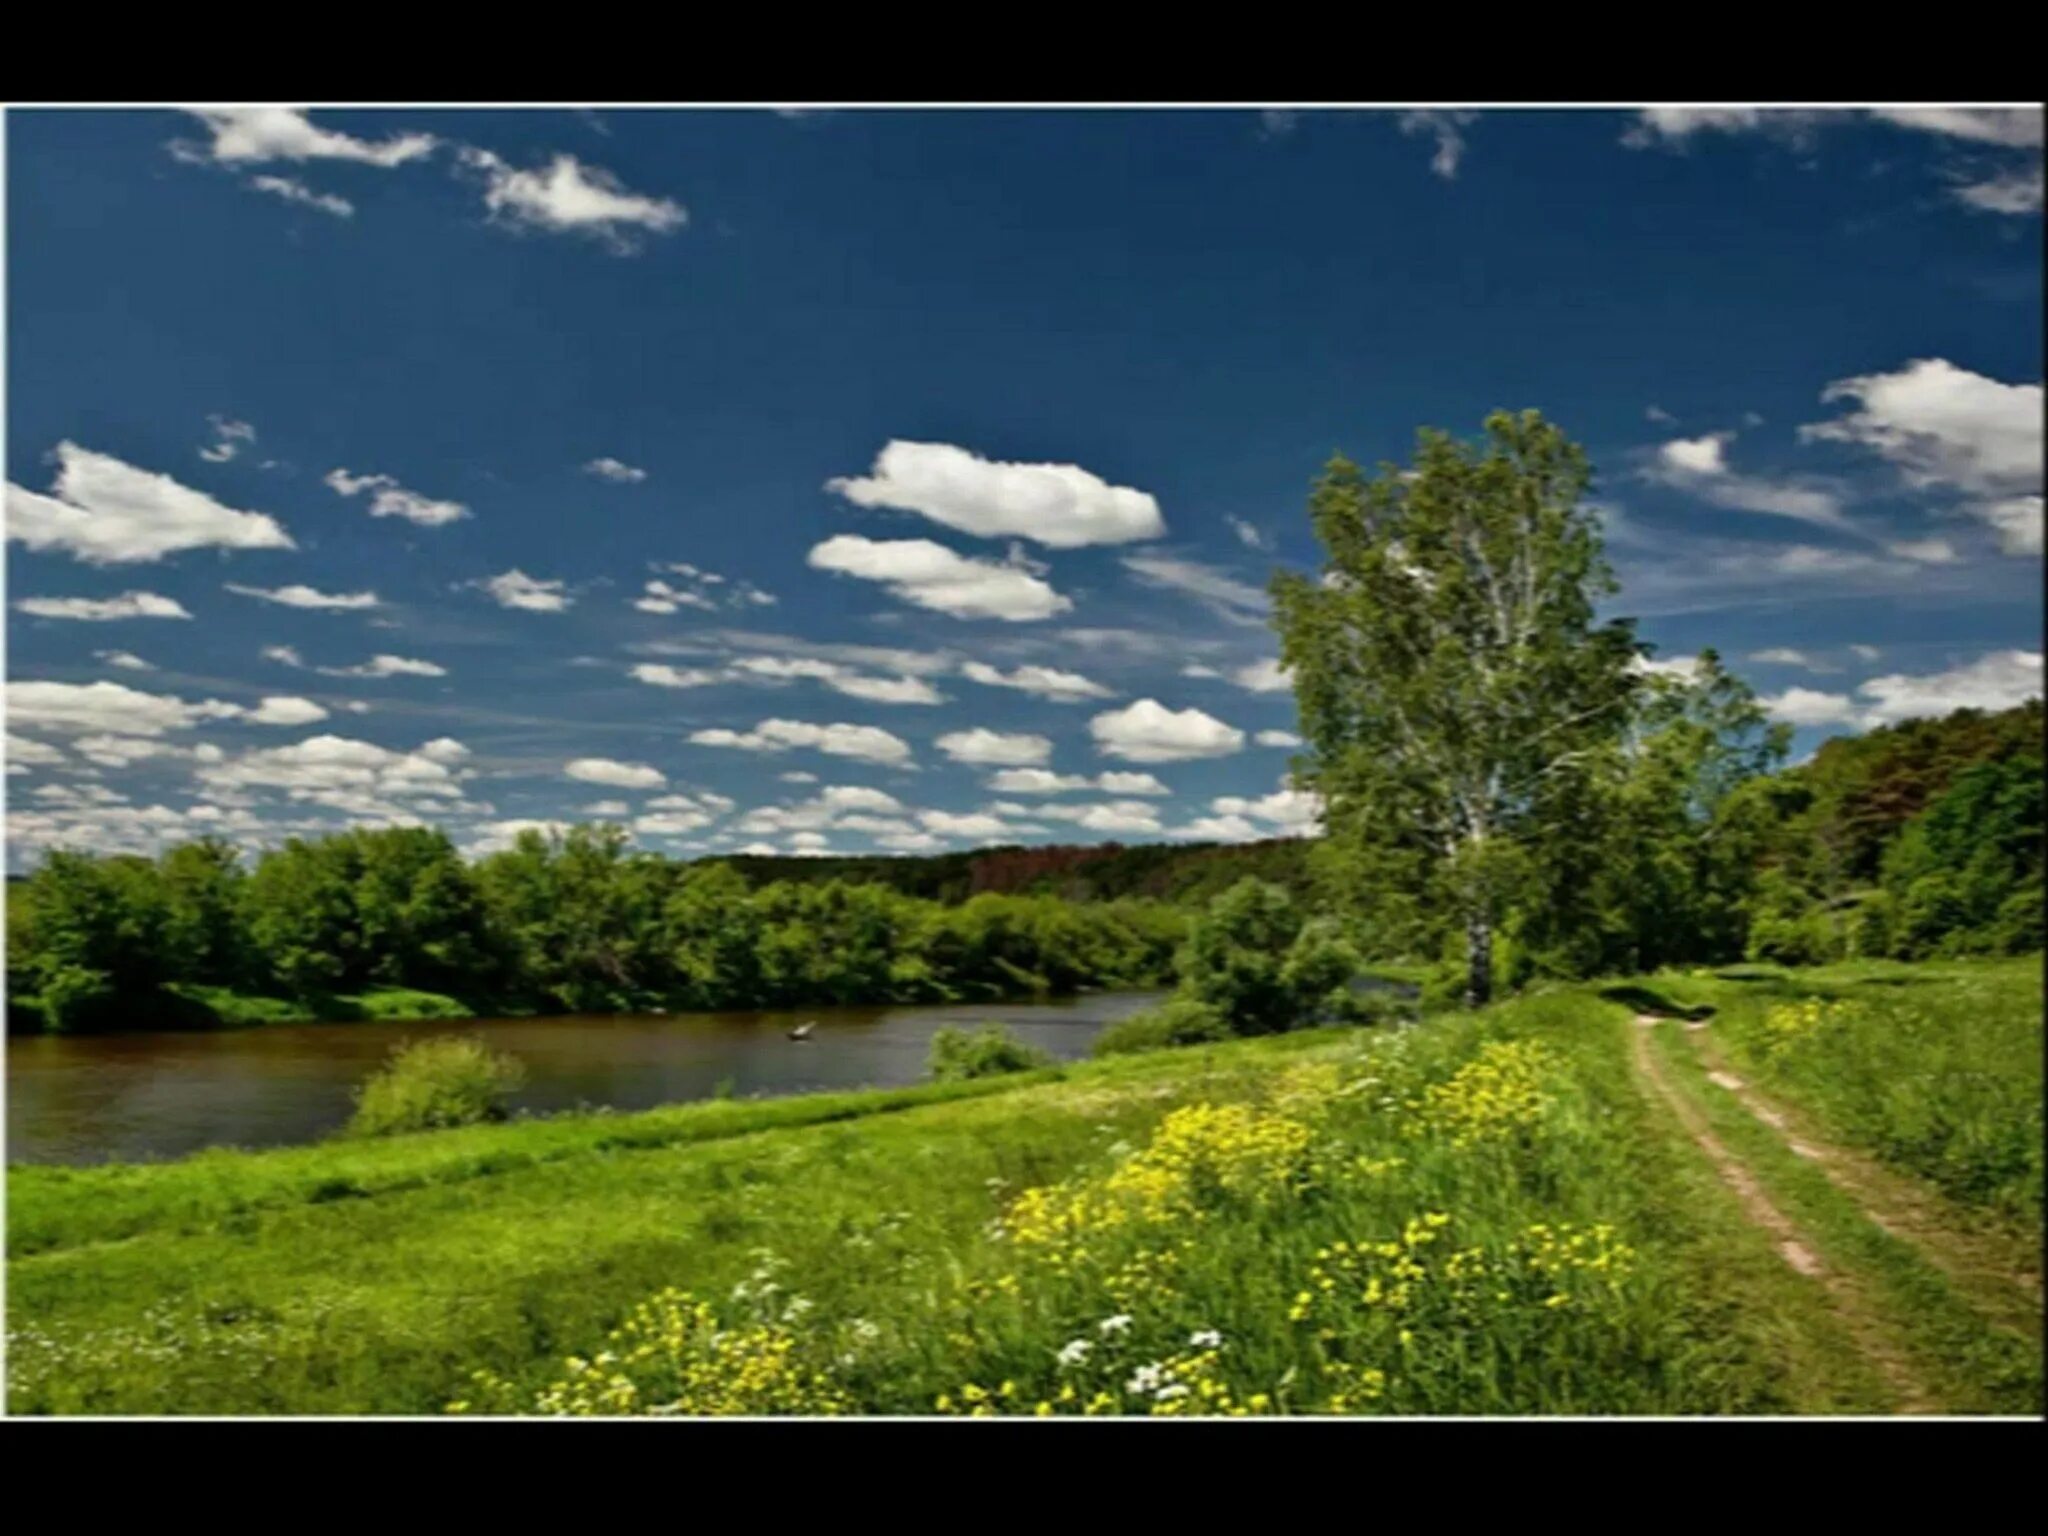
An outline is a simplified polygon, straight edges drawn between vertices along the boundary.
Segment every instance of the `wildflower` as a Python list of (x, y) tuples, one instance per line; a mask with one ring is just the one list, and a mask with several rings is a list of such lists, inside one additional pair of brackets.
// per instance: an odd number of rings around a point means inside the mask
[(1189, 1342), (1193, 1346), (1201, 1348), (1219, 1348), (1223, 1342), (1221, 1332), (1214, 1330), (1202, 1330), (1191, 1334)]
[(1130, 1314), (1118, 1314), (1105, 1319), (1098, 1325), (1100, 1333), (1106, 1337), (1127, 1332), (1134, 1320)]
[(1057, 1353), (1058, 1364), (1063, 1367), (1078, 1367), (1084, 1363), (1093, 1346), (1092, 1341), (1081, 1337), (1068, 1342)]

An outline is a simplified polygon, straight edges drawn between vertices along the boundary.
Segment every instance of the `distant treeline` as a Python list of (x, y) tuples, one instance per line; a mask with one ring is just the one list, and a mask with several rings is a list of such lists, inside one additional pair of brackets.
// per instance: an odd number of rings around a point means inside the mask
[(1810, 761), (1764, 782), (1757, 790), (1772, 820), (1757, 886), (1751, 898), (1746, 950), (1750, 958), (1804, 963), (1862, 955), (1911, 959), (1985, 953), (2026, 953), (2043, 943), (2043, 704), (2036, 700), (1998, 714), (1965, 709), (1939, 719), (1917, 719), (1824, 743)]
[(1310, 889), (1309, 844), (1299, 839), (1276, 839), (1236, 845), (1202, 844), (1010, 846), (926, 856), (838, 855), (823, 857), (727, 856), (722, 859), (753, 883), (775, 880), (808, 883), (836, 880), (881, 884), (922, 899), (953, 903), (984, 893), (1052, 895), (1076, 902), (1142, 897), (1184, 904), (1205, 903), (1248, 876), (1280, 886), (1300, 897)]
[[(589, 826), (552, 839), (528, 832), (510, 849), (470, 863), (430, 828), (363, 829), (287, 843), (248, 862), (228, 843), (202, 839), (151, 858), (55, 853), (9, 892), (10, 1023), (17, 1028), (149, 1027), (264, 1014), (250, 999), (293, 999), (297, 1017), (453, 1007), (479, 1012), (772, 1007), (833, 1003), (958, 1000), (1171, 981), (1188, 916), (1250, 876), (1337, 922), (1352, 953), (1374, 960), (1432, 960), (1407, 932), (1358, 917), (1356, 899), (1370, 884), (1340, 846), (1291, 840), (1240, 845), (1005, 848), (924, 857), (712, 858), (688, 864), (630, 848), (619, 828)], [(2043, 713), (2038, 701), (1996, 715), (1970, 710), (1829, 741), (1804, 765), (1746, 776), (1699, 815), (1668, 789), (1623, 782), (1604, 838), (1561, 847), (1553, 900), (1499, 935), (1506, 982), (1748, 959), (1805, 963), (1855, 956), (1918, 958), (2030, 952), (2041, 947), (2043, 915)]]
[(10, 892), (8, 967), (12, 1027), (58, 1029), (175, 1027), (218, 1017), (264, 1017), (250, 999), (294, 999), (301, 1016), (344, 1017), (363, 1011), (607, 1011), (657, 1006), (706, 1009), (971, 999), (1167, 982), (1186, 924), (1179, 908), (1143, 898), (1074, 903), (1053, 896), (982, 893), (954, 905), (923, 899), (875, 882), (773, 880), (756, 885), (722, 860), (687, 864), (630, 848), (621, 829), (593, 825), (550, 839), (528, 832), (511, 849), (468, 863), (443, 833), (426, 828), (358, 829), (312, 840), (294, 839), (246, 864), (232, 845), (208, 839), (173, 847), (156, 859), (55, 852)]

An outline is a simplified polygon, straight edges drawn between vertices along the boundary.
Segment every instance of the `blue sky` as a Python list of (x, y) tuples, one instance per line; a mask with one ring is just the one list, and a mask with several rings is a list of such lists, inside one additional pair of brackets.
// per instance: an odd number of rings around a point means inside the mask
[(2041, 118), (2039, 112), (393, 111), (248, 112), (16, 111), (7, 116), (9, 828), (15, 864), (56, 843), (143, 848), (212, 829), (251, 843), (354, 821), (431, 820), (482, 851), (528, 823), (610, 817), (665, 852), (934, 850), (984, 843), (1266, 836), (1309, 827), (1314, 808), (1282, 788), (1293, 718), (1259, 593), (1272, 568), (1315, 561), (1302, 504), (1326, 456), (1405, 457), (1420, 424), (1471, 432), (1490, 408), (1538, 406), (1590, 448), (1622, 596), (1666, 660), (1718, 647), (1812, 746), (1830, 732), (2041, 691)]

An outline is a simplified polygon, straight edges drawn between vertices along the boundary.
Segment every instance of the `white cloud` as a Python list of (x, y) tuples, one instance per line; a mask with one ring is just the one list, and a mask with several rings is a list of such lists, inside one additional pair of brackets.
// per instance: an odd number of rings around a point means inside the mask
[(1917, 676), (1891, 673), (1856, 684), (1855, 697), (1794, 687), (1760, 700), (1773, 717), (1797, 725), (1841, 724), (1868, 727), (1893, 723), (1910, 718), (1941, 716), (1965, 707), (1998, 712), (2042, 695), (2042, 653), (2017, 650), (1993, 652), (1940, 673)]
[(1045, 736), (1028, 733), (1001, 733), (982, 727), (976, 727), (968, 730), (952, 732), (938, 737), (934, 746), (954, 761), (967, 764), (1012, 766), (1039, 765), (1049, 760), (1053, 743)]
[(1283, 784), (1281, 788), (1270, 794), (1254, 799), (1231, 796), (1218, 797), (1211, 802), (1211, 809), (1220, 815), (1246, 818), (1267, 824), (1283, 836), (1312, 836), (1320, 831), (1323, 806), (1319, 796), (1287, 787)]
[(1226, 756), (1242, 749), (1245, 733), (1193, 707), (1175, 712), (1149, 697), (1123, 709), (1100, 713), (1090, 721), (1090, 731), (1101, 753), (1138, 762), (1165, 762)]
[(567, 593), (565, 580), (535, 578), (514, 567), (502, 573), (468, 584), (486, 591), (501, 607), (536, 612), (563, 612), (575, 601)]
[[(324, 675), (350, 677), (383, 678), (397, 676), (441, 677), (448, 675), (446, 668), (428, 661), (385, 654), (376, 654), (367, 662), (348, 667), (324, 667), (316, 669)], [(271, 647), (264, 654), (280, 660), (285, 659), (273, 653), (291, 650), (287, 647)], [(291, 652), (294, 659), (286, 664), (297, 665), (296, 652)]]
[(1107, 771), (1095, 776), (1060, 774), (1044, 768), (1020, 767), (1002, 769), (987, 780), (989, 788), (1004, 793), (1050, 795), (1082, 790), (1098, 790), (1109, 794), (1161, 796), (1171, 793), (1168, 787), (1149, 772)]
[(1809, 670), (1819, 670), (1814, 660), (1804, 652), (1794, 648), (1774, 647), (1751, 652), (1748, 656), (1749, 660), (1776, 665), (1794, 666)]
[(2033, 165), (1995, 174), (1978, 181), (1963, 179), (1954, 187), (1954, 196), (1967, 206), (1983, 212), (2017, 216), (2042, 212), (2044, 197), (2044, 182), (2042, 164), (2037, 160)]
[(727, 675), (774, 681), (804, 679), (817, 681), (844, 695), (878, 703), (914, 705), (934, 705), (944, 702), (946, 697), (919, 676), (883, 677), (863, 673), (840, 663), (808, 657), (752, 656), (733, 661)]
[(10, 765), (21, 764), (40, 766), (61, 765), (66, 759), (62, 750), (46, 743), (15, 735), (9, 731), (5, 737), (6, 747), (5, 754)]
[(1292, 748), (1304, 745), (1303, 739), (1295, 733), (1277, 729), (1259, 730), (1254, 739), (1257, 745), (1264, 747)]
[(602, 818), (618, 818), (632, 815), (632, 808), (629, 803), (622, 800), (611, 799), (587, 803), (580, 808), (584, 814)]
[(1659, 446), (1649, 477), (1725, 509), (1769, 514), (1834, 528), (1847, 526), (1836, 493), (1822, 486), (1735, 473), (1727, 461), (1726, 447), (1735, 437), (1730, 431), (1668, 441)]
[(892, 440), (879, 452), (869, 476), (834, 478), (825, 487), (864, 507), (886, 507), (917, 513), (953, 529), (985, 537), (1018, 536), (1058, 549), (1160, 537), (1166, 529), (1155, 498), (1143, 491), (1112, 485), (1074, 464), (995, 462), (953, 445)]
[(838, 723), (825, 725), (769, 718), (746, 733), (720, 728), (694, 731), (688, 739), (698, 744), (758, 752), (778, 752), (795, 748), (813, 749), (826, 754), (893, 765), (907, 765), (913, 755), (906, 741), (877, 727)]
[(1041, 620), (1072, 608), (1072, 603), (1013, 557), (1009, 564), (967, 557), (926, 539), (875, 541), (862, 536), (841, 534), (828, 538), (809, 551), (810, 566), (885, 584), (894, 596), (913, 605), (963, 618), (991, 618), (1014, 622)]
[(1850, 651), (1860, 659), (1867, 661), (1873, 661), (1880, 658), (1882, 654), (1880, 648), (1866, 644), (1853, 644), (1849, 646)]
[(355, 212), (355, 204), (338, 195), (316, 191), (298, 179), (269, 174), (251, 176), (247, 183), (249, 187), (293, 204), (313, 208), (338, 218), (351, 218)]
[(1934, 536), (1922, 539), (1890, 541), (1886, 546), (1888, 552), (1900, 558), (1922, 564), (1951, 564), (1957, 562), (1961, 557), (1950, 541), (1944, 537)]
[(530, 831), (549, 838), (565, 835), (572, 829), (573, 823), (561, 820), (513, 818), (478, 824), (465, 846), (465, 850), (471, 857), (484, 857), (511, 849), (521, 834)]
[(978, 661), (966, 661), (961, 668), (962, 674), (971, 680), (988, 686), (1014, 689), (1058, 702), (1072, 702), (1090, 698), (1114, 697), (1113, 691), (1080, 674), (1039, 665), (1021, 665), (1006, 673), (994, 666)]
[(333, 159), (389, 168), (423, 157), (433, 151), (437, 140), (425, 133), (410, 132), (370, 141), (313, 125), (303, 110), (277, 107), (198, 109), (193, 112), (212, 131), (212, 142), (202, 151), (217, 162), (232, 164)]
[(2043, 140), (2043, 114), (2039, 108), (1912, 108), (1872, 108), (1875, 116), (1901, 127), (1975, 143), (2010, 148), (2041, 147)]
[(126, 670), (143, 671), (157, 670), (153, 665), (142, 658), (124, 650), (100, 650), (93, 653), (96, 658), (111, 666)]
[(214, 431), (214, 442), (197, 450), (200, 457), (209, 462), (219, 463), (234, 460), (246, 445), (253, 444), (256, 438), (256, 430), (249, 423), (231, 419), (215, 414), (207, 418)]
[(379, 606), (379, 599), (374, 591), (328, 594), (303, 584), (293, 584), (271, 589), (225, 582), (225, 590), (273, 604), (304, 609), (329, 610), (361, 610)]
[(684, 689), (713, 685), (725, 680), (722, 672), (698, 668), (679, 668), (669, 664), (641, 663), (629, 668), (630, 675), (637, 680), (650, 685), (678, 689)]
[(328, 718), (329, 711), (312, 701), (297, 696), (267, 696), (243, 717), (250, 723), (275, 726), (297, 726), (309, 724)]
[(169, 553), (198, 548), (291, 549), (297, 546), (281, 526), (269, 515), (232, 509), (166, 475), (148, 472), (65, 440), (54, 450), (60, 467), (49, 495), (32, 492), (10, 482), (7, 487), (7, 536), (34, 550), (63, 551), (91, 564), (154, 562)]
[(665, 775), (650, 765), (599, 758), (580, 758), (567, 762), (563, 771), (570, 779), (628, 789), (647, 789), (663, 787), (666, 783)]
[(7, 713), (11, 725), (57, 732), (154, 736), (191, 727), (204, 720), (232, 718), (244, 712), (240, 706), (212, 699), (191, 704), (175, 696), (149, 693), (105, 680), (83, 685), (42, 681), (12, 681), (6, 685)]
[(1455, 111), (1411, 111), (1403, 113), (1399, 119), (1400, 132), (1412, 136), (1420, 135), (1434, 138), (1436, 148), (1431, 160), (1431, 172), (1444, 179), (1455, 179), (1466, 147), (1461, 129), (1478, 120), (1477, 112)]
[(613, 174), (566, 154), (556, 154), (543, 169), (519, 170), (489, 151), (471, 148), (462, 151), (463, 164), (483, 175), (485, 205), (496, 219), (515, 228), (592, 235), (622, 254), (634, 250), (641, 233), (667, 234), (686, 225), (688, 211), (676, 201), (629, 192)]
[(987, 839), (1004, 836), (1012, 830), (999, 818), (983, 812), (955, 813), (938, 810), (926, 810), (918, 812), (918, 821), (928, 831), (939, 836)]
[(1843, 443), (1869, 450), (1896, 467), (1909, 486), (1949, 490), (1964, 497), (1963, 510), (1990, 525), (2008, 554), (2040, 554), (2043, 385), (2004, 383), (1936, 358), (1912, 360), (1895, 372), (1845, 378), (1829, 384), (1821, 396), (1824, 402), (1854, 401), (1855, 408), (1842, 417), (1801, 427), (1801, 438)]
[(1122, 565), (1146, 585), (1183, 591), (1203, 602), (1223, 616), (1238, 622), (1261, 622), (1271, 603), (1263, 590), (1196, 561), (1156, 554), (1139, 554), (1122, 557)]
[(1756, 132), (1797, 142), (1809, 140), (1818, 114), (1800, 109), (1719, 108), (1715, 107), (1655, 107), (1643, 110), (1623, 135), (1622, 142), (1630, 148), (1683, 147), (1700, 133), (1741, 133)]
[(1942, 715), (1963, 707), (1997, 712), (2043, 694), (2043, 654), (2015, 649), (1988, 653), (1973, 661), (1936, 674), (1919, 676), (1892, 674), (1868, 679), (1858, 685), (1857, 692), (1871, 700), (1866, 716), (1871, 723), (1889, 723), (1909, 718)]
[(468, 507), (458, 502), (431, 498), (406, 488), (389, 475), (375, 474), (356, 476), (343, 468), (336, 468), (325, 477), (324, 483), (343, 497), (353, 497), (366, 490), (371, 493), (369, 509), (373, 517), (398, 517), (421, 526), (441, 526), (473, 515)]
[(582, 467), (586, 473), (618, 483), (640, 483), (648, 479), (648, 472), (611, 456), (601, 456), (585, 463)]
[(130, 591), (108, 599), (68, 598), (29, 598), (19, 600), (15, 605), (19, 610), (39, 617), (70, 620), (102, 622), (144, 618), (191, 619), (193, 615), (174, 599), (145, 591)]
[(1087, 830), (1116, 834), (1160, 834), (1164, 829), (1157, 808), (1142, 801), (1122, 800), (1082, 805), (1049, 804), (1033, 812), (1051, 820), (1067, 822)]
[(1230, 680), (1248, 691), (1264, 693), (1290, 691), (1293, 685), (1291, 675), (1282, 666), (1278, 658), (1264, 658), (1258, 661), (1236, 669), (1230, 673)]

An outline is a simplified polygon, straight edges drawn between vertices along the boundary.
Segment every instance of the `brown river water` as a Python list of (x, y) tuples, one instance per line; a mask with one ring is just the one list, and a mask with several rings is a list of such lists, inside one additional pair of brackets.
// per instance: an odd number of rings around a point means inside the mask
[[(915, 1083), (924, 1077), (930, 1038), (940, 1027), (1002, 1024), (1021, 1040), (1064, 1060), (1083, 1056), (1101, 1027), (1158, 1001), (1162, 992), (1101, 992), (1066, 999), (985, 1004), (653, 1015), (576, 1015), (539, 1018), (391, 1023), (276, 1024), (216, 1031), (7, 1038), (7, 1158), (12, 1161), (79, 1164), (171, 1158), (212, 1146), (262, 1147), (313, 1141), (339, 1129), (350, 1113), (352, 1089), (402, 1040), (476, 1032), (525, 1063), (529, 1081), (512, 1106), (538, 1114), (596, 1105), (628, 1110), (713, 1096), (725, 1084), (739, 1097)], [(792, 1042), (788, 1030), (809, 1019), (818, 1021), (809, 1038)]]

